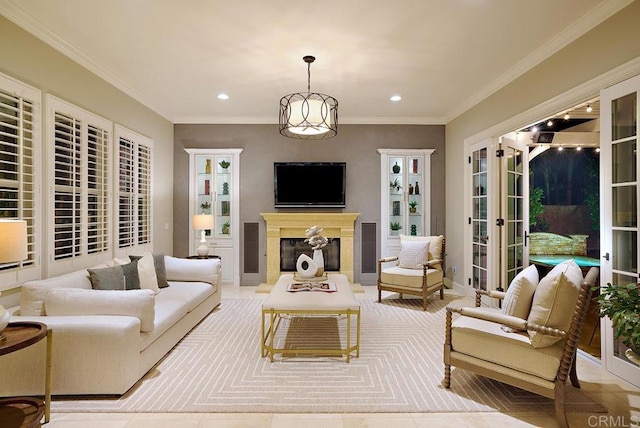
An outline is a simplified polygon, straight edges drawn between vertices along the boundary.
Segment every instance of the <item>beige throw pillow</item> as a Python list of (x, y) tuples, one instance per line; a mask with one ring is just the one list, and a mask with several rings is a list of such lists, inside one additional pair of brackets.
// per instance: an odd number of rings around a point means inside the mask
[[(570, 326), (577, 302), (580, 288), (583, 278), (581, 268), (572, 259), (561, 263), (553, 268), (545, 277), (541, 279), (534, 293), (531, 310), (528, 317), (528, 322), (547, 327), (568, 331)], [(532, 347), (539, 348), (550, 346), (562, 339), (540, 333), (529, 331)]]
[[(443, 256), (443, 249), (444, 237), (443, 235), (435, 236), (420, 236), (406, 235), (400, 234), (400, 239), (402, 243), (403, 240), (412, 241), (429, 241), (428, 260), (430, 261), (436, 259), (442, 260)], [(430, 265), (430, 268), (442, 270), (442, 267), (440, 263), (434, 263)]]
[(429, 240), (401, 240), (401, 248), (399, 256), (399, 266), (403, 268), (414, 269), (422, 269), (424, 264), (428, 262)]
[[(527, 319), (529, 315), (535, 290), (539, 281), (539, 275), (536, 266), (532, 264), (528, 267), (524, 269), (515, 276), (508, 287), (503, 303), (502, 311), (504, 314), (514, 316), (523, 319)], [(510, 332), (521, 331), (503, 325), (503, 330)]]

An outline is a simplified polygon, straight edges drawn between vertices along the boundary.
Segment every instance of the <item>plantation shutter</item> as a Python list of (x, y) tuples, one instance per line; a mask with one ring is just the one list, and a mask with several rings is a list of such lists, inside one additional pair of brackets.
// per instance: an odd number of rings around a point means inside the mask
[(109, 145), (108, 132), (90, 124), (88, 128), (88, 226), (88, 253), (95, 253), (109, 250), (109, 234), (110, 212), (108, 180), (110, 176), (109, 169)]
[(111, 135), (112, 123), (102, 118), (52, 96), (47, 96), (52, 126), (49, 139), (53, 163), (53, 170), (51, 174), (53, 206), (51, 248), (53, 266), (58, 266), (49, 273), (66, 270), (70, 267), (59, 263), (67, 261), (75, 266), (74, 260), (85, 258), (78, 265), (90, 265), (104, 259), (106, 254), (111, 255), (111, 227), (112, 222), (110, 181), (111, 177)]
[(118, 225), (117, 240), (119, 249), (141, 246), (152, 246), (152, 205), (151, 201), (152, 189), (152, 140), (121, 127), (117, 126), (116, 131), (118, 142), (118, 163), (119, 167), (118, 176)]
[(138, 203), (138, 245), (151, 243), (151, 148), (140, 143), (138, 146), (138, 191), (137, 195)]
[[(39, 91), (28, 89), (18, 83), (0, 75), (0, 218), (25, 220), (27, 224), (28, 259), (24, 261), (0, 265), (0, 271), (4, 272), (19, 267), (34, 266), (36, 258), (36, 238), (35, 234), (37, 221), (36, 200), (35, 154), (36, 150), (36, 122), (40, 123), (39, 108), (36, 113), (35, 100), (40, 98)], [(26, 92), (29, 98), (22, 95), (17, 92)]]
[(79, 256), (81, 251), (81, 175), (81, 121), (69, 116), (56, 112), (54, 116), (55, 135), (54, 142), (55, 157), (54, 162), (54, 180), (55, 184), (54, 191), (54, 260)]
[(135, 170), (134, 157), (134, 142), (120, 136), (119, 143), (119, 207), (118, 211), (119, 215), (118, 226), (118, 244), (119, 248), (126, 248), (134, 245), (135, 228), (134, 193), (134, 174)]

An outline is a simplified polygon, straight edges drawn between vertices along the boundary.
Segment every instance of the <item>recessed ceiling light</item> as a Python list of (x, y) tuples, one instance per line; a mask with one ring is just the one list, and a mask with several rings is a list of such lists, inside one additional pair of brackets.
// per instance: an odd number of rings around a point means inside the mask
[(550, 127), (554, 126), (553, 125), (553, 121), (551, 120), (550, 120), (547, 122), (547, 126)]
[(534, 133), (538, 131), (538, 130), (537, 126), (533, 126), (531, 129), (531, 132), (535, 132)]
[(399, 95), (394, 95), (390, 97), (390, 100), (396, 102), (402, 100), (402, 97)]
[(557, 149), (558, 151), (562, 151), (563, 149), (562, 145), (561, 147), (560, 145)]
[(575, 149), (578, 151), (581, 151), (582, 150), (581, 146), (579, 146)]
[(570, 114), (568, 113), (567, 113), (564, 115), (564, 119), (567, 120), (571, 119), (570, 118)]
[(229, 98), (229, 96), (228, 95), (224, 93), (221, 93), (217, 95), (217, 98), (221, 100), (228, 100)]
[(592, 105), (588, 105), (586, 109), (586, 112), (591, 113), (593, 109), (591, 106)]

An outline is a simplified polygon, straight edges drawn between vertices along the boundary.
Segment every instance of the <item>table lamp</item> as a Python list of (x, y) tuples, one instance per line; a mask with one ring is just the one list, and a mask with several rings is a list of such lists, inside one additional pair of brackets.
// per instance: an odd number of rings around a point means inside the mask
[(202, 257), (207, 256), (209, 252), (209, 248), (206, 239), (205, 230), (213, 229), (214, 224), (214, 220), (212, 215), (200, 214), (202, 215), (193, 215), (193, 226), (194, 230), (201, 230), (201, 236), (200, 245), (197, 249), (197, 254)]
[[(27, 226), (26, 221), (20, 220), (0, 220), (0, 264), (7, 263), (18, 262), (27, 259)], [(7, 338), (1, 333), (8, 325), (11, 315), (5, 308), (0, 305), (0, 344)]]

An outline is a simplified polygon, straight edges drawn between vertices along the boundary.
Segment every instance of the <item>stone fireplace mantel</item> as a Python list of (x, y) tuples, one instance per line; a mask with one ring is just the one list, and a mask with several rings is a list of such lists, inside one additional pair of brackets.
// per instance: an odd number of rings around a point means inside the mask
[(340, 273), (345, 274), (351, 284), (354, 280), (354, 237), (355, 221), (360, 213), (323, 213), (319, 212), (297, 213), (260, 213), (266, 223), (267, 251), (267, 284), (275, 284), (281, 275), (280, 268), (280, 238), (306, 238), (305, 231), (311, 226), (316, 225), (323, 229), (322, 235), (329, 238), (340, 238)]

